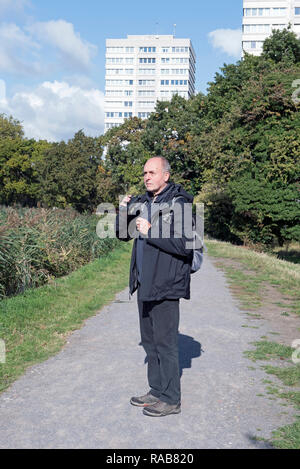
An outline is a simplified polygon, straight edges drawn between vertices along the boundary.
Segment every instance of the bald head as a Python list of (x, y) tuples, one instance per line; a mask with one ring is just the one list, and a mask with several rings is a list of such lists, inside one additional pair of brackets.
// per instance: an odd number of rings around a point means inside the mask
[(159, 157), (154, 157), (149, 159), (146, 163), (144, 167), (144, 182), (147, 189), (149, 191), (156, 195), (162, 191), (167, 185), (170, 177), (170, 166), (166, 158), (158, 156)]

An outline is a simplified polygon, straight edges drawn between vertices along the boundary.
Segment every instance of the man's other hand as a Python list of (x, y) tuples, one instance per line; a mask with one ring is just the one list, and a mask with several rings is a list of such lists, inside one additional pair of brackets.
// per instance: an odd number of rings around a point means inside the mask
[(128, 194), (130, 195), (126, 195), (123, 199), (120, 204), (120, 206), (126, 207), (127, 205), (130, 201), (132, 197), (132, 195)]
[(141, 217), (138, 217), (136, 221), (137, 230), (142, 234), (145, 235), (147, 235), (148, 232), (151, 227), (151, 224), (145, 219)]

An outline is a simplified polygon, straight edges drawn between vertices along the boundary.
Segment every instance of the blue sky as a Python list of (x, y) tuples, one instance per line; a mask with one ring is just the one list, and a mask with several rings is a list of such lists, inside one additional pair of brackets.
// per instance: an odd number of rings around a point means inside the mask
[(215, 74), (224, 63), (235, 62), (239, 59), (242, 16), (242, 0), (215, 0), (210, 2), (195, 0), (180, 1), (176, 0), (126, 1), (114, 0), (102, 2), (98, 0), (0, 0), (0, 113), (11, 114), (23, 122), (26, 136), (51, 140), (70, 139), (78, 129), (82, 128), (90, 135), (100, 135), (103, 131), (103, 105), (105, 62), (105, 39), (123, 37), (129, 34), (173, 34), (173, 23), (176, 23), (176, 37), (190, 37), (196, 53), (196, 90), (206, 92), (208, 82), (213, 80)]

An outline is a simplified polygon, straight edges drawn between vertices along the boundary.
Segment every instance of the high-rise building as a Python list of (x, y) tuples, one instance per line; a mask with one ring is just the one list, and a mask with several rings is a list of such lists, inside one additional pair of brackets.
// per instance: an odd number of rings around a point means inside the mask
[(127, 118), (136, 116), (142, 118), (147, 118), (154, 109), (157, 100), (170, 100), (175, 93), (187, 99), (195, 94), (195, 53), (190, 39), (184, 39), (176, 38), (172, 35), (128, 35), (126, 39), (106, 39), (106, 55), (105, 112), (105, 131), (122, 123)]
[(243, 0), (243, 32), (242, 39), (243, 51), (256, 55), (260, 55), (262, 52), (262, 46), (265, 39), (272, 34), (272, 29), (277, 29), (281, 30), (287, 27), (291, 23), (291, 28), (298, 36), (300, 39), (300, 0)]

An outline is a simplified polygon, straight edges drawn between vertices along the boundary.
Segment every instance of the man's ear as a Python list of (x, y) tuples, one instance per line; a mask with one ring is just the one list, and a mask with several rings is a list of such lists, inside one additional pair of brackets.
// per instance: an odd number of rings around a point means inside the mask
[(170, 178), (170, 173), (165, 173), (165, 182), (168, 182)]

